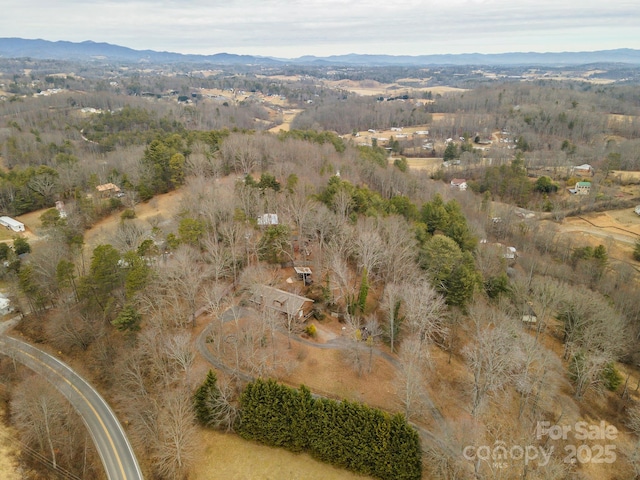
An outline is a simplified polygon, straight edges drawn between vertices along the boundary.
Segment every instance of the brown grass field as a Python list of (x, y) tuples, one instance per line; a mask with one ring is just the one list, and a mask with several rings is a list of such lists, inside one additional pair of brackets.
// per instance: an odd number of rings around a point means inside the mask
[(270, 447), (244, 440), (233, 434), (227, 434), (201, 429), (198, 431), (199, 441), (199, 450), (197, 455), (200, 459), (190, 478), (197, 480), (348, 480), (367, 479), (371, 477), (360, 476), (318, 461), (307, 454), (295, 454), (282, 449)]
[(456, 91), (462, 92), (467, 90), (458, 88), (445, 86), (421, 87), (411, 87), (397, 83), (385, 84), (372, 80), (366, 80), (360, 81), (344, 79), (345, 80), (328, 81), (324, 81), (323, 84), (328, 87), (342, 90), (346, 90), (363, 96), (392, 95), (396, 95), (400, 92), (417, 91), (430, 91), (434, 94), (439, 94)]
[[(5, 480), (19, 480), (22, 478), (18, 470), (18, 464), (17, 459), (19, 452), (15, 440), (15, 433), (12, 429), (8, 427), (2, 422), (0, 422), (0, 479)], [(4, 412), (0, 411), (0, 418), (2, 418)]]

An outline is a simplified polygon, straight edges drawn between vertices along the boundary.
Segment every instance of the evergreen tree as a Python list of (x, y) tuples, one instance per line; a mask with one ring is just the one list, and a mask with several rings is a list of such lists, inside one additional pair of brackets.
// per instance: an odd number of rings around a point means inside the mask
[(32, 252), (31, 251), (31, 247), (26, 238), (22, 237), (15, 237), (13, 243), (13, 247), (16, 255), (20, 255)]
[(217, 375), (210, 369), (205, 380), (201, 386), (196, 391), (193, 398), (195, 415), (198, 421), (205, 426), (216, 426), (216, 412), (214, 406), (219, 402), (220, 394), (217, 384)]
[(140, 314), (136, 311), (135, 307), (131, 305), (126, 305), (120, 312), (116, 318), (111, 322), (118, 330), (123, 331), (136, 331), (140, 330), (140, 324), (141, 318)]
[(238, 427), (239, 434), (245, 438), (256, 440), (269, 445), (281, 446), (293, 451), (306, 451), (320, 460), (363, 474), (370, 475), (385, 480), (405, 479), (418, 480), (421, 475), (421, 449), (417, 432), (409, 426), (401, 415), (393, 416), (363, 404), (353, 403), (345, 400), (338, 402), (326, 399), (314, 399), (308, 389), (303, 386), (296, 390), (278, 384), (272, 380), (257, 380), (247, 385), (241, 397), (241, 420)]

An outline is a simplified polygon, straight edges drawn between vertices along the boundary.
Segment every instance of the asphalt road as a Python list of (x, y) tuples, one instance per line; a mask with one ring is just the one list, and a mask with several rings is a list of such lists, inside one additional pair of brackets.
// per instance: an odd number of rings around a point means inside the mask
[(0, 353), (10, 356), (45, 378), (57, 388), (70, 402), (80, 415), (88, 429), (103, 463), (107, 476), (111, 480), (129, 480), (144, 479), (134, 453), (121, 425), (113, 412), (101, 395), (87, 382), (64, 363), (52, 356), (20, 340), (2, 335), (0, 330)]

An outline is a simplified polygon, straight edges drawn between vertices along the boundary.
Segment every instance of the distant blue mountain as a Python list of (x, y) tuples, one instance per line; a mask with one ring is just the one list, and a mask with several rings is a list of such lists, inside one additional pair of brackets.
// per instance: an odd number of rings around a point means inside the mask
[(161, 52), (150, 50), (136, 50), (107, 43), (99, 43), (91, 41), (78, 42), (35, 40), (16, 38), (0, 38), (0, 58), (31, 58), (38, 59), (87, 61), (94, 60), (137, 63), (141, 62), (158, 63), (203, 62), (221, 65), (228, 64), (278, 64), (282, 62), (268, 58), (222, 53), (211, 55), (187, 55), (169, 52)]
[(212, 55), (196, 55), (148, 50), (136, 50), (107, 43), (100, 43), (89, 41), (79, 42), (35, 40), (16, 38), (0, 38), (0, 58), (25, 58), (61, 60), (105, 61), (137, 63), (141, 62), (160, 63), (210, 63), (220, 65), (280, 65), (289, 64), (312, 65), (393, 66), (462, 65), (556, 65), (580, 65), (594, 63), (615, 63), (640, 64), (640, 50), (628, 49), (605, 50), (592, 52), (523, 53), (483, 54), (478, 53), (407, 56), (350, 54), (325, 57), (305, 56), (294, 59), (287, 59), (223, 53)]

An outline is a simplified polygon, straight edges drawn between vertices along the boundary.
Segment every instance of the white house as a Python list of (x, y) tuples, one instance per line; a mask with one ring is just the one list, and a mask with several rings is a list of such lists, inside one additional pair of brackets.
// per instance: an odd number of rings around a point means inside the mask
[(6, 216), (2, 216), (0, 219), (0, 225), (4, 226), (16, 232), (25, 232), (25, 225), (22, 223), (10, 217)]
[(457, 188), (462, 191), (466, 190), (467, 188), (467, 184), (465, 179), (455, 178), (453, 179), (452, 179), (450, 183), (451, 187), (456, 188)]
[(257, 222), (259, 226), (261, 226), (278, 225), (279, 221), (278, 220), (278, 216), (277, 214), (273, 214), (265, 213), (257, 218)]
[(5, 315), (10, 313), (14, 311), (14, 308), (10, 305), (10, 301), (4, 294), (0, 293), (0, 315)]
[(640, 215), (640, 205), (638, 205), (637, 207), (636, 205), (634, 212), (638, 215)]

